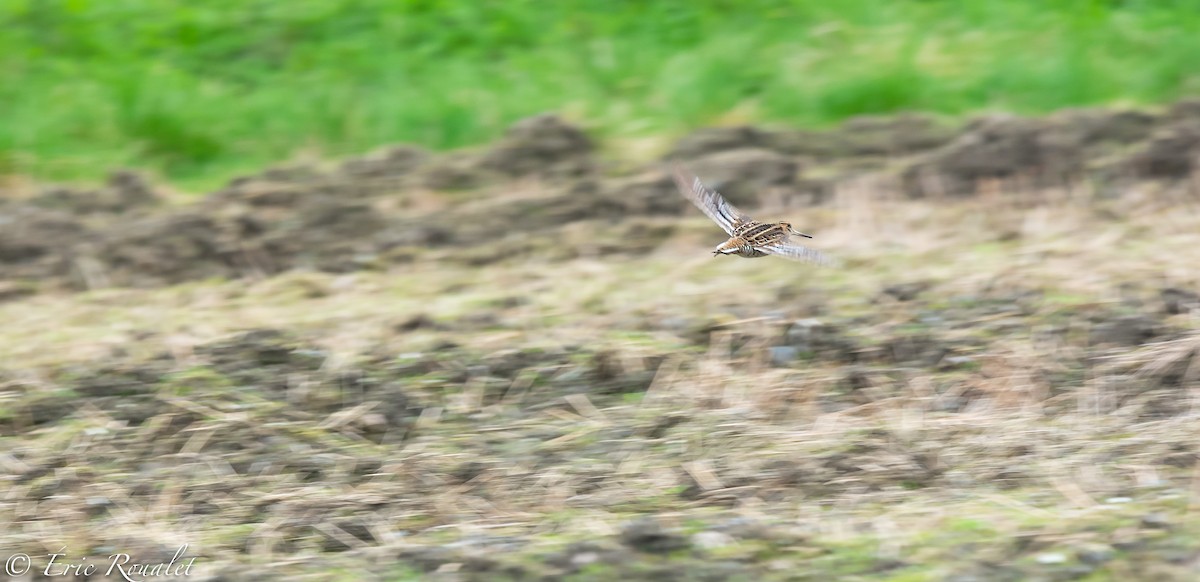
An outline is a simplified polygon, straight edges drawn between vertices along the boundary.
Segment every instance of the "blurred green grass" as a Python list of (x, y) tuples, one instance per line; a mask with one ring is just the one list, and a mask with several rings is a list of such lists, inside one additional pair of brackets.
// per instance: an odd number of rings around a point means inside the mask
[(94, 179), (115, 165), (150, 168), (176, 181), (204, 183), (304, 152), (342, 156), (391, 142), (410, 142), (441, 149), (491, 140), (515, 119), (555, 109), (605, 135), (676, 134), (698, 126), (735, 120), (825, 125), (853, 115), (919, 110), (955, 115), (990, 108), (1033, 114), (1076, 105), (1157, 103), (1200, 92), (1200, 6), (1196, 0), (745, 0), (594, 0), (475, 2), (444, 0), (0, 0), (0, 173), (24, 173), (55, 180)]

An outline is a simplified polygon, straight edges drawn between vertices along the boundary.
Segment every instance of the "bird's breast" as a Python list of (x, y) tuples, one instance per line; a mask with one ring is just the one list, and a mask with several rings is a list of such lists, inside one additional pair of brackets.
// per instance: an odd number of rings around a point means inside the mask
[(720, 253), (728, 253), (735, 252), (747, 245), (745, 240), (739, 237), (732, 237), (717, 247), (715, 250)]

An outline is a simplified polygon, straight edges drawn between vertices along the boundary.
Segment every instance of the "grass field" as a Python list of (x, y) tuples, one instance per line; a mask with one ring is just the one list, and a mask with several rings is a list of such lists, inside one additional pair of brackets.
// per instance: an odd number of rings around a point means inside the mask
[(148, 168), (189, 186), (206, 187), (233, 173), (301, 154), (342, 155), (398, 141), (445, 149), (492, 139), (515, 119), (546, 110), (558, 110), (606, 136), (676, 134), (701, 125), (745, 120), (827, 125), (852, 115), (923, 110), (953, 115), (988, 109), (1039, 112), (1075, 105), (1160, 102), (1199, 91), (1200, 13), (1189, 1), (1010, 0), (981, 2), (846, 0), (834, 3), (800, 0), (610, 2), (604, 1), (465, 3), (443, 1), (299, 0), (284, 3), (261, 0), (0, 0), (0, 174), (28, 174), (52, 180), (91, 180), (117, 164)]

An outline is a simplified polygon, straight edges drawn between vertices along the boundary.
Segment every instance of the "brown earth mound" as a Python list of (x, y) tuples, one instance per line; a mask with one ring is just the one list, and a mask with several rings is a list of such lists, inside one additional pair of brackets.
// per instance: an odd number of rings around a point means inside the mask
[[(68, 288), (163, 285), (213, 277), (262, 276), (298, 268), (337, 272), (383, 268), (437, 248), (447, 257), (483, 263), (515, 256), (570, 257), (582, 250), (562, 250), (560, 226), (583, 221), (592, 224), (602, 252), (644, 252), (663, 240), (671, 229), (643, 228), (630, 219), (690, 213), (669, 179), (668, 164), (680, 160), (739, 205), (752, 208), (765, 202), (789, 205), (821, 203), (830, 199), (840, 183), (869, 173), (892, 177), (904, 194), (915, 197), (972, 194), (990, 180), (1014, 180), (1026, 188), (1054, 187), (1092, 179), (1110, 187), (1137, 180), (1181, 180), (1192, 176), (1200, 150), (1200, 103), (1180, 102), (1164, 114), (1135, 111), (1075, 110), (1037, 119), (1008, 116), (983, 116), (956, 129), (934, 118), (916, 115), (858, 118), (829, 131), (778, 130), (749, 127), (706, 128), (682, 138), (664, 161), (622, 176), (603, 172), (593, 141), (581, 130), (550, 114), (520, 121), (491, 149), (437, 155), (409, 146), (392, 147), (327, 168), (301, 165), (274, 168), (232, 181), (227, 187), (183, 208), (163, 209), (162, 198), (138, 173), (117, 171), (101, 189), (84, 190), (50, 186), (31, 199), (0, 204), (0, 280), (8, 290), (41, 286)], [(512, 199), (505, 190), (528, 188), (528, 180), (535, 180), (542, 194)], [(629, 247), (618, 242), (632, 233), (650, 234)], [(447, 192), (485, 189), (475, 196)], [(422, 197), (438, 201), (431, 206), (417, 203)]]

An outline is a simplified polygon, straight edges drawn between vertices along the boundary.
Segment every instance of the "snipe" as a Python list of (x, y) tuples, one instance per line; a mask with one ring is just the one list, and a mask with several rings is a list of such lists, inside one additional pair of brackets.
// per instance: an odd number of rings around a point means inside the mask
[(754, 220), (739, 210), (713, 189), (706, 187), (699, 178), (684, 172), (681, 167), (675, 166), (674, 178), (681, 193), (693, 203), (728, 234), (730, 238), (714, 249), (713, 255), (735, 255), (747, 258), (755, 258), (773, 255), (829, 266), (835, 264), (835, 260), (821, 252), (795, 242), (792, 237), (812, 238), (811, 236), (798, 231), (788, 222), (765, 223)]

